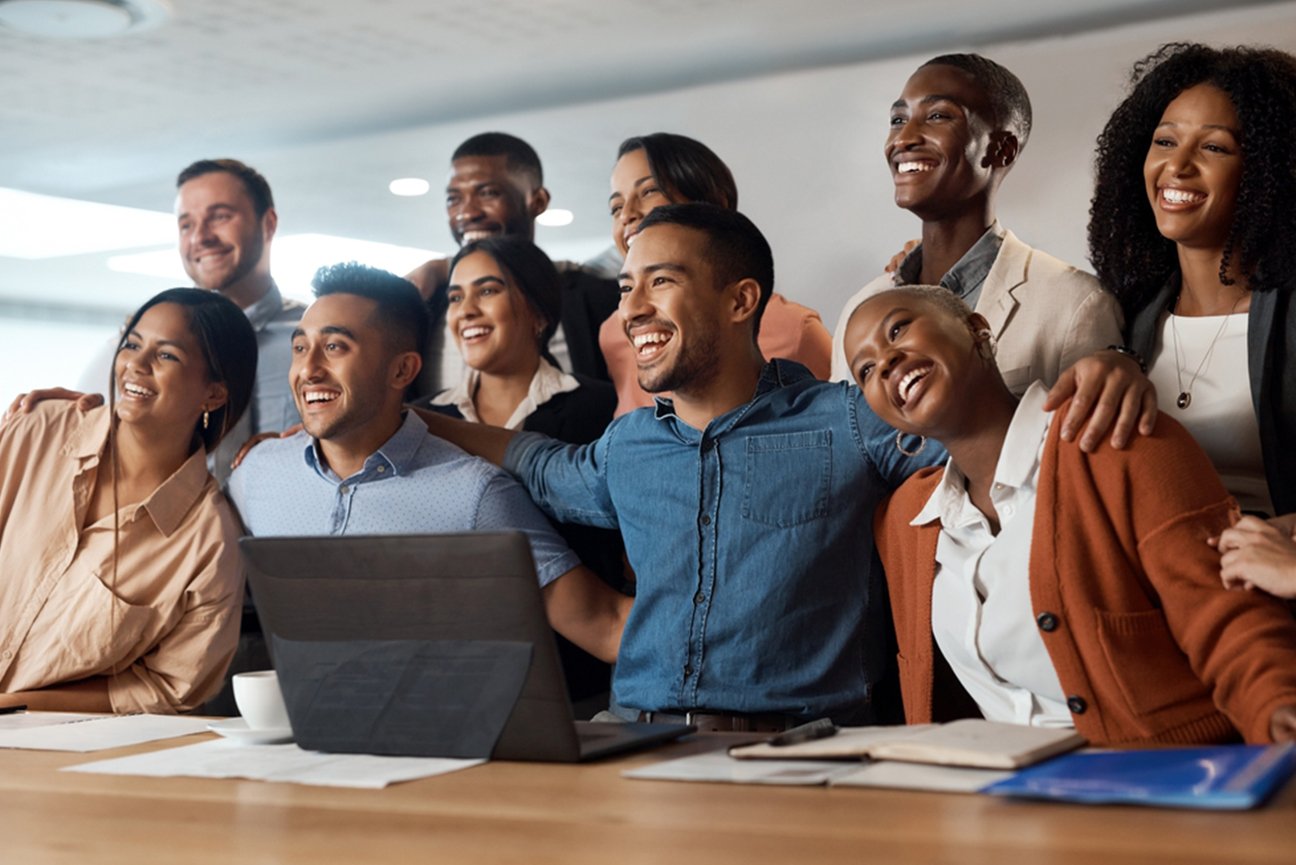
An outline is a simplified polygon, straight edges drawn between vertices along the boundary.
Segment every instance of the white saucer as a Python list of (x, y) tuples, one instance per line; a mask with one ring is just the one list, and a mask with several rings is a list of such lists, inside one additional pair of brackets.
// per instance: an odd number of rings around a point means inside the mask
[(291, 742), (293, 738), (292, 728), (268, 728), (254, 729), (249, 727), (245, 719), (241, 717), (235, 717), (212, 722), (208, 726), (209, 730), (227, 738), (246, 744), (274, 744)]

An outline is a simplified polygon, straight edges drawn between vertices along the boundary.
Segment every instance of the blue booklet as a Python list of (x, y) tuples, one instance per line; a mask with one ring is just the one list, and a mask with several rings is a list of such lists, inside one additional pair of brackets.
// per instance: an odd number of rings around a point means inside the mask
[(1232, 745), (1185, 748), (1072, 753), (1023, 770), (982, 790), (991, 794), (1090, 803), (1111, 803), (1242, 811), (1257, 806), (1296, 770), (1296, 744), (1265, 746)]

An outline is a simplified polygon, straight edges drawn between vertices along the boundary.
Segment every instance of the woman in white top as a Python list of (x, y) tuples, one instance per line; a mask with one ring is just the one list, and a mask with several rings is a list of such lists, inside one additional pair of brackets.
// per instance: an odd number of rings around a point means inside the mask
[(1219, 50), (1200, 45), (1170, 44), (1134, 65), (1132, 92), (1115, 111), (1099, 139), (1089, 237), (1092, 262), (1101, 281), (1122, 300), (1128, 324), (1128, 344), (1147, 361), (1160, 408), (1185, 426), (1196, 438), (1243, 509), (1268, 516), (1296, 511), (1296, 304), (1291, 303), (1296, 269), (1296, 150), (1290, 136), (1290, 118), (1296, 115), (1296, 58), (1280, 51), (1242, 47)]

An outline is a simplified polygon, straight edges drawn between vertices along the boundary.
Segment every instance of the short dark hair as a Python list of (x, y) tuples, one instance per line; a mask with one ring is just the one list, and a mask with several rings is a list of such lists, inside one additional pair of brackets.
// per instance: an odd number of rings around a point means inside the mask
[(144, 303), (129, 320), (118, 344), (118, 351), (146, 312), (153, 307), (165, 303), (171, 303), (185, 308), (190, 332), (199, 345), (210, 381), (225, 384), (228, 399), (224, 405), (210, 412), (206, 427), (199, 421), (194, 432), (209, 453), (238, 422), (249, 404), (254, 384), (258, 354), (256, 335), (244, 312), (233, 302), (217, 292), (194, 288), (172, 288), (157, 294)]
[(488, 132), (475, 135), (466, 140), (456, 148), (452, 156), (452, 161), (473, 156), (505, 156), (508, 171), (529, 174), (536, 187), (543, 186), (543, 170), (537, 153), (527, 142), (515, 136), (500, 132)]
[(990, 118), (996, 127), (1007, 129), (1017, 136), (1019, 152), (1024, 148), (1031, 131), (1033, 120), (1033, 113), (1028, 93), (1018, 77), (1002, 65), (981, 55), (970, 53), (956, 53), (937, 56), (924, 63), (920, 68), (935, 65), (948, 65), (971, 74), (987, 98), (993, 116)]
[(660, 206), (651, 211), (640, 224), (641, 233), (656, 225), (678, 225), (704, 233), (707, 237), (707, 255), (715, 274), (725, 285), (749, 278), (756, 280), (761, 291), (753, 323), (753, 338), (759, 333), (760, 320), (773, 291), (774, 267), (771, 248), (760, 230), (743, 213), (704, 203), (682, 203)]
[(425, 305), (415, 286), (407, 280), (387, 271), (355, 262), (346, 262), (319, 268), (312, 280), (313, 292), (316, 298), (337, 294), (352, 294), (372, 300), (377, 304), (376, 313), (392, 348), (398, 351), (416, 351), (422, 356), (427, 346), (429, 323)]
[(1236, 112), (1241, 129), (1242, 166), (1233, 218), (1220, 265), (1219, 280), (1231, 285), (1230, 266), (1235, 261), (1249, 276), (1249, 288), (1260, 292), (1286, 286), (1296, 268), (1296, 151), (1290, 139), (1291, 118), (1296, 115), (1296, 57), (1278, 50), (1243, 46), (1220, 49), (1194, 43), (1170, 43), (1134, 64), (1129, 95), (1115, 110), (1098, 139), (1094, 189), (1088, 229), (1090, 259), (1101, 282), (1119, 298), (1128, 316), (1145, 306), (1178, 268), (1177, 245), (1160, 234), (1147, 196), (1143, 167), (1156, 128), (1167, 106), (1185, 90), (1207, 83), (1226, 93)]
[(510, 275), (533, 314), (545, 324), (537, 337), (537, 345), (541, 355), (556, 366), (560, 366), (549, 352), (548, 345), (561, 319), (562, 305), (562, 280), (553, 262), (540, 248), (530, 241), (516, 236), (495, 236), (472, 242), (461, 247), (450, 263), (451, 274), (462, 259), (478, 251), (488, 255)]
[(706, 145), (690, 137), (671, 133), (660, 132), (628, 138), (621, 143), (617, 156), (618, 160), (626, 154), (640, 150), (644, 151), (654, 180), (669, 194), (673, 193), (686, 202), (701, 202), (733, 210), (738, 207), (738, 193), (732, 173), (726, 164)]
[(176, 180), (177, 190), (190, 180), (208, 174), (220, 172), (231, 174), (241, 182), (253, 204), (257, 218), (263, 217), (267, 211), (275, 207), (270, 187), (264, 176), (254, 169), (240, 161), (228, 158), (198, 160), (181, 171)]

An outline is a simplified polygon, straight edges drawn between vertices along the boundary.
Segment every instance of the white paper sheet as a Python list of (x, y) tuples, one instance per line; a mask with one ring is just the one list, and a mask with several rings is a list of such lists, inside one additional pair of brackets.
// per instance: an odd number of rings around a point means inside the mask
[(832, 778), (829, 783), (834, 786), (851, 786), (961, 793), (976, 793), (991, 784), (1012, 777), (1015, 771), (955, 767), (884, 760), (869, 763)]
[(450, 773), (484, 763), (481, 759), (423, 758), (318, 753), (304, 750), (293, 744), (271, 745), (246, 745), (228, 740), (218, 740), (131, 756), (66, 767), (61, 771), (158, 777), (236, 778), (326, 786), (379, 789), (394, 783)]
[(729, 757), (724, 750), (661, 762), (642, 768), (622, 771), (622, 776), (630, 779), (781, 785), (822, 785), (835, 776), (853, 771), (858, 763), (843, 764), (820, 761), (770, 760), (739, 760)]
[(68, 713), (30, 712), (22, 715), (0, 716), (0, 748), (86, 752), (115, 748), (188, 735), (206, 730), (209, 719), (166, 715), (79, 715)]

